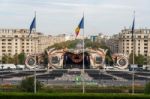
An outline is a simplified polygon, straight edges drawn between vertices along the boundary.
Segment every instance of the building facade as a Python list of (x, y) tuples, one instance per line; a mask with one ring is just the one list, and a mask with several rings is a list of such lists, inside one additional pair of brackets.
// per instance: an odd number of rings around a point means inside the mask
[(38, 52), (38, 42), (37, 37), (38, 39), (38, 34), (33, 31), (33, 33), (29, 36), (31, 37), (28, 37), (29, 33), (29, 30), (27, 29), (0, 29), (0, 56), (2, 57), (3, 55), (7, 55), (12, 56), (16, 54), (18, 54), (22, 52), (26, 53), (27, 54)]
[(112, 53), (119, 53), (119, 39), (117, 34), (112, 36), (106, 41), (106, 45), (108, 46)]
[(110, 37), (110, 36), (105, 35), (101, 33), (97, 34), (99, 35), (92, 35), (90, 36), (90, 40), (93, 42), (97, 42), (102, 43), (106, 42)]
[[(64, 34), (61, 34), (57, 36), (44, 35), (44, 34), (37, 32), (36, 32), (33, 30), (30, 36), (31, 37), (28, 37), (29, 33), (29, 30), (27, 29), (0, 29), (0, 58), (1, 60), (2, 56), (7, 55), (12, 56), (16, 54), (19, 54), (23, 52), (27, 55), (37, 53), (41, 53), (49, 46), (54, 45), (52, 44), (63, 42), (69, 40), (75, 40), (76, 38), (76, 37), (72, 35), (73, 36), (68, 36)], [(82, 37), (78, 37), (79, 39), (81, 38), (82, 40)]]
[(56, 43), (64, 42), (65, 41), (65, 37), (61, 36), (48, 36), (41, 34), (43, 35), (39, 35), (38, 40), (38, 53), (42, 53), (47, 47), (52, 45)]
[(48, 35), (49, 36), (45, 35), (41, 34), (40, 36), (39, 34), (38, 41), (38, 52), (41, 53), (47, 48), (49, 47), (47, 46), (50, 46), (56, 43), (65, 42), (66, 41), (78, 39), (83, 39), (83, 36), (79, 36), (77, 37), (73, 35), (60, 34), (56, 36), (52, 36)]
[(129, 55), (132, 53), (133, 53), (133, 45), (134, 47), (134, 53), (137, 55), (141, 54), (142, 55), (146, 56), (150, 56), (150, 29), (135, 29), (133, 37), (134, 38), (134, 42), (133, 44), (132, 37), (131, 29), (125, 29), (121, 31), (118, 35), (118, 50), (121, 54), (122, 53)]

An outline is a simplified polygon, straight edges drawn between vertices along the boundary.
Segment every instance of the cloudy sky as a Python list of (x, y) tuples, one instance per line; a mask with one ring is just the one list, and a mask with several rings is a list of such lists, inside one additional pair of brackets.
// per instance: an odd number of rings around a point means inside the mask
[(85, 18), (85, 33), (88, 35), (93, 35), (99, 33), (104, 33), (110, 35), (118, 33), (118, 32), (126, 26), (127, 28), (131, 27), (133, 18), (133, 12), (135, 9), (136, 13), (136, 28), (146, 28), (144, 27), (150, 28), (150, 0), (0, 0), (0, 28), (29, 28), (31, 22), (34, 16), (34, 13), (36, 10), (37, 14), (37, 31), (43, 32), (44, 34), (55, 35), (64, 33), (67, 34), (73, 34), (75, 29), (79, 22), (84, 12)]

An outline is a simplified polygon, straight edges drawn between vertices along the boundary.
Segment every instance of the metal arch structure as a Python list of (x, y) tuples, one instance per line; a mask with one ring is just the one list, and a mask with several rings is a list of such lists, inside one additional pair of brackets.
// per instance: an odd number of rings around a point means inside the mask
[[(74, 50), (76, 49), (59, 49), (61, 50), (49, 49), (51, 50), (47, 51), (49, 59), (49, 63), (48, 64), (49, 68), (57, 69), (59, 68), (63, 68), (64, 64), (63, 65), (65, 58), (64, 60), (65, 53), (70, 53), (67, 58), (71, 58), (71, 62), (72, 61), (76, 64), (81, 62), (83, 59), (82, 55), (83, 53), (82, 49)], [(85, 55), (84, 59), (89, 58), (90, 67), (88, 68), (92, 69), (105, 68), (103, 67), (105, 63), (105, 58), (107, 50), (101, 49), (100, 48), (95, 50), (93, 49), (85, 49), (84, 53), (87, 53), (88, 54), (87, 58)], [(55, 62), (54, 60), (55, 58)]]
[(32, 55), (30, 55), (26, 58), (25, 63), (26, 68), (30, 69), (34, 69), (34, 66), (37, 64), (36, 59), (36, 55), (34, 54)]
[[(46, 54), (45, 56), (45, 53), (40, 53), (36, 54), (32, 54), (28, 56), (27, 57), (25, 61), (25, 64), (26, 68), (30, 69), (34, 69), (35, 67), (35, 66), (39, 65), (37, 66), (44, 66), (46, 63), (47, 65), (45, 58)], [(45, 67), (46, 67), (47, 66), (45, 66)]]
[(64, 49), (57, 50), (53, 48), (48, 50), (47, 49), (48, 61), (48, 68), (53, 69), (58, 69), (62, 68), (63, 64), (63, 58), (62, 58), (64, 53)]
[(129, 64), (128, 58), (127, 55), (120, 53), (116, 53), (112, 55), (112, 58), (114, 63), (114, 67), (118, 68), (124, 70), (122, 69), (127, 69)]
[[(90, 53), (90, 58), (91, 68), (95, 69), (99, 69), (99, 68), (103, 69), (105, 65), (105, 59), (107, 51), (108, 50), (105, 50), (100, 48), (98, 49), (88, 49), (89, 55)], [(96, 62), (98, 57), (99, 58), (100, 58), (99, 62)]]
[[(33, 69), (35, 65), (42, 66), (46, 67), (44, 68), (55, 69), (65, 69), (78, 68), (82, 68), (83, 54), (83, 50), (81, 49), (58, 49), (52, 48), (50, 49), (49, 49), (44, 53), (30, 55), (26, 58), (25, 63), (26, 67), (30, 69)], [(84, 55), (85, 65), (87, 69), (101, 69), (105, 68), (105, 59), (107, 51), (108, 50), (100, 49), (102, 48), (97, 49), (87, 48), (84, 51), (85, 57)], [(119, 53), (117, 53), (112, 55), (112, 58), (115, 64), (114, 63), (114, 67), (117, 67), (118, 69), (122, 69), (122, 70), (127, 68), (129, 63), (128, 61), (128, 57), (126, 55)], [(47, 62), (45, 58), (45, 56), (47, 58)]]

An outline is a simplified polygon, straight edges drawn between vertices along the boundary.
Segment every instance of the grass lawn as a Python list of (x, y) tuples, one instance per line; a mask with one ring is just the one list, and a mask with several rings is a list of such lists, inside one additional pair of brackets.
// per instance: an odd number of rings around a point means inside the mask
[(92, 93), (88, 93), (84, 94), (80, 93), (48, 93), (50, 94), (46, 93), (39, 93), (35, 94), (31, 93), (0, 93), (0, 99), (92, 99), (90, 98), (95, 99), (150, 99), (150, 95), (138, 94), (133, 94), (135, 95), (129, 94), (106, 94)]

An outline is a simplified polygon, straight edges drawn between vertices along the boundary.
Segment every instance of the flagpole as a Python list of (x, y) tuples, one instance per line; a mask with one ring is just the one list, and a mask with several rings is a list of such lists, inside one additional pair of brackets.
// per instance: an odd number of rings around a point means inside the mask
[[(36, 23), (36, 10), (35, 12), (35, 25)], [(35, 54), (36, 52), (36, 39), (35, 41)], [(35, 27), (35, 34), (36, 32), (36, 25)]]
[(134, 78), (135, 80), (134, 75), (134, 61), (135, 61), (134, 57), (135, 51), (134, 53), (135, 48), (135, 44), (134, 33), (134, 29), (135, 15), (135, 10), (134, 12), (133, 19), (134, 17), (133, 22), (132, 30), (132, 34), (133, 38), (132, 36), (133, 48), (133, 57), (132, 55), (133, 60), (133, 64), (132, 73), (133, 71), (132, 76), (132, 94), (134, 94), (134, 87), (135, 85)]
[[(83, 30), (83, 63), (82, 76), (82, 82), (83, 80), (82, 84), (83, 82), (82, 86), (83, 84), (82, 89), (84, 95), (85, 91), (85, 83), (84, 76), (85, 72), (85, 68), (84, 64), (85, 66), (84, 62), (85, 64), (84, 57), (84, 46), (85, 48), (84, 43), (84, 27)], [(84, 20), (84, 11), (83, 13), (83, 20)], [(84, 22), (84, 21), (83, 21), (83, 22)]]
[[(36, 95), (36, 66), (35, 64), (34, 71), (34, 92)], [(35, 41), (35, 55), (36, 53), (36, 39)], [(36, 21), (36, 10), (35, 12), (35, 23)], [(36, 25), (35, 27), (35, 33), (36, 31)], [(31, 37), (32, 37), (32, 36), (31, 35)], [(35, 58), (36, 60), (36, 57)]]

